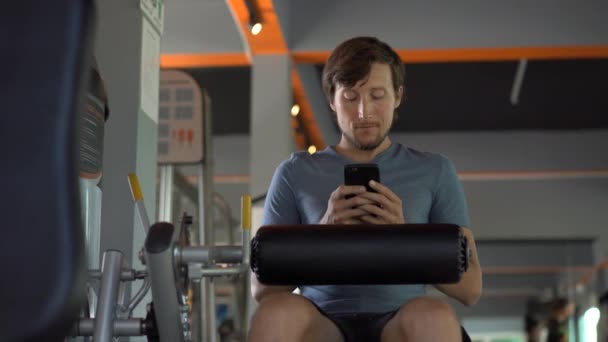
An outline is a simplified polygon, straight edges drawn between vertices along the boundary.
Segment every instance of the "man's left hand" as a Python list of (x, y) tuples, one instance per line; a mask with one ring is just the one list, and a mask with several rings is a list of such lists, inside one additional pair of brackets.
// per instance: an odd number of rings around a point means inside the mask
[(405, 220), (403, 212), (402, 201), (397, 195), (384, 185), (374, 181), (370, 181), (370, 187), (377, 192), (367, 192), (357, 195), (359, 197), (363, 197), (377, 204), (367, 204), (357, 207), (369, 213), (368, 215), (362, 215), (359, 219), (364, 222), (374, 224), (404, 224)]

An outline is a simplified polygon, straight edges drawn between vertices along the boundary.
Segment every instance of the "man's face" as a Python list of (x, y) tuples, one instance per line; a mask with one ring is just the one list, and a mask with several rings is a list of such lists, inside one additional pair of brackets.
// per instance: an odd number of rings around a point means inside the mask
[(393, 88), (390, 68), (388, 64), (373, 63), (366, 78), (357, 82), (354, 86), (349, 88), (337, 83), (331, 107), (337, 114), (337, 122), (343, 136), (351, 146), (361, 150), (372, 150), (379, 146), (385, 139), (391, 127), (394, 116), (394, 110), (399, 106), (403, 91), (401, 87), (396, 95)]

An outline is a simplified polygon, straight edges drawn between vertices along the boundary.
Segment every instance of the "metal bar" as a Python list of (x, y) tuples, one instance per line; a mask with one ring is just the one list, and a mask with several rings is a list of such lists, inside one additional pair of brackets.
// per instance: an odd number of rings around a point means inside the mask
[(241, 262), (243, 258), (243, 248), (240, 246), (212, 246), (210, 252), (210, 262), (214, 264), (219, 263), (237, 264)]
[[(147, 275), (147, 271), (136, 271), (132, 269), (122, 269), (120, 275), (120, 280), (123, 281), (132, 281), (138, 279), (142, 279), (146, 277)], [(100, 279), (102, 276), (102, 272), (99, 270), (90, 270), (89, 273), (89, 277), (93, 279)]]
[[(209, 303), (211, 295), (209, 291), (208, 282), (203, 280), (198, 284), (197, 289), (200, 291), (198, 296), (199, 302), (195, 309), (197, 318), (196, 327), (197, 336), (201, 342), (208, 342), (208, 326), (206, 323), (208, 320), (206, 307)], [(198, 165), (197, 173), (198, 172), (197, 182), (198, 198), (197, 204), (198, 214), (198, 230), (199, 244), (203, 245), (207, 244), (207, 235), (205, 231), (205, 219), (206, 213), (205, 198), (204, 194), (205, 190), (204, 173), (204, 166), (202, 163)]]
[[(113, 323), (113, 336), (140, 336), (144, 334), (144, 323), (142, 319), (126, 319), (124, 320), (115, 320)], [(92, 336), (94, 331), (95, 323), (95, 319), (86, 318), (78, 320), (78, 323), (73, 330), (71, 334), (72, 337), (79, 336)]]
[(240, 315), (241, 330), (246, 336), (249, 330), (250, 292), (251, 285), (250, 268), (251, 240), (252, 218), (252, 208), (253, 200), (250, 195), (243, 195), (241, 199), (241, 219), (242, 239), (243, 255), (242, 266), (244, 275), (242, 279), (241, 295), (236, 297), (241, 297), (241, 317)]
[(241, 263), (243, 256), (243, 248), (240, 246), (189, 246), (185, 247), (182, 247), (180, 251), (180, 263), (201, 263), (205, 264), (226, 263), (232, 264)]
[[(119, 284), (119, 288), (116, 308), (115, 310), (116, 316), (115, 314), (115, 319), (125, 319), (130, 317), (127, 314), (129, 313), (125, 310), (129, 301), (127, 294), (127, 288), (131, 286), (130, 282), (121, 281)], [(129, 265), (126, 261), (126, 258), (122, 258), (122, 263), (121, 270), (129, 270)], [(135, 272), (133, 270), (133, 276), (135, 276)]]
[[(199, 195), (198, 199), (199, 223), (199, 227), (200, 241), (201, 245), (212, 245), (212, 240), (209, 231), (212, 227), (211, 212), (208, 197), (211, 190), (206, 179), (209, 172), (205, 172), (203, 164), (200, 164), (198, 170), (198, 187)], [(216, 339), (211, 336), (215, 336), (215, 301), (211, 279), (207, 278), (203, 278), (201, 282), (201, 292), (200, 299), (201, 314), (199, 317), (203, 320), (198, 322), (202, 331), (202, 337), (204, 342), (215, 342)]]
[(517, 105), (519, 102), (519, 98), (524, 78), (527, 65), (527, 60), (522, 58), (519, 62), (515, 76), (510, 97), (510, 101), (512, 105)]
[(149, 290), (151, 285), (149, 277), (145, 277), (147, 278), (144, 278), (143, 283), (141, 288), (136, 295), (132, 298), (131, 302), (127, 305), (128, 317), (132, 315), (135, 308), (143, 299)]
[(246, 269), (243, 267), (236, 267), (232, 268), (215, 268), (207, 269), (203, 268), (202, 271), (202, 276), (205, 277), (223, 276), (236, 275), (243, 273)]
[(91, 282), (87, 282), (86, 289), (86, 300), (87, 298), (86, 306), (84, 312), (84, 317), (90, 318), (94, 318), (96, 313), (98, 299), (98, 295), (95, 290), (95, 288), (89, 283)]
[[(214, 167), (212, 137), (213, 139), (211, 103), (207, 93), (204, 97), (203, 128), (204, 132), (203, 137), (203, 151), (204, 149), (203, 161), (199, 166), (198, 175), (199, 207), (199, 233), (201, 237), (200, 245), (207, 245), (211, 246), (215, 243), (215, 239), (213, 225), (213, 173)], [(205, 310), (205, 314), (203, 318), (205, 342), (217, 342), (215, 306), (215, 295), (213, 280), (205, 277), (201, 283), (201, 289), (202, 293), (201, 297)]]
[(148, 216), (146, 208), (144, 203), (143, 200), (142, 201), (138, 201), (135, 203), (139, 218), (145, 233), (146, 234), (148, 233), (150, 226), (149, 216)]
[(145, 233), (147, 235), (150, 225), (149, 217), (146, 210), (143, 200), (143, 195), (137, 176), (134, 174), (129, 174), (128, 176), (129, 184), (131, 188), (131, 191), (134, 202), (135, 203), (139, 218)]
[(243, 252), (242, 271), (243, 275), (242, 280), (243, 283), (241, 288), (242, 294), (242, 310), (240, 320), (241, 318), (241, 328), (244, 333), (247, 334), (249, 327), (250, 295), (251, 283), (250, 260), (250, 251), (251, 229), (243, 229)]
[(159, 170), (160, 174), (159, 202), (158, 221), (165, 222), (172, 222), (172, 212), (173, 190), (173, 184), (174, 166), (169, 164), (170, 165), (162, 165)]
[(250, 244), (251, 234), (251, 230), (243, 230), (243, 237), (242, 258), (242, 264), (246, 266), (250, 265), (250, 259), (251, 249)]
[(109, 250), (103, 253), (102, 268), (102, 276), (101, 280), (99, 301), (96, 313), (96, 323), (94, 328), (93, 339), (94, 342), (111, 342), (113, 335), (113, 324), (115, 307), (117, 302), (118, 290), (123, 256), (121, 252), (113, 250)]
[(215, 292), (216, 286), (213, 278), (204, 277), (202, 283), (205, 285), (208, 292), (208, 301), (205, 307), (205, 311), (207, 316), (206, 325), (206, 334), (208, 342), (217, 342), (218, 337), (216, 311), (216, 301)]
[(203, 339), (203, 330), (202, 323), (204, 320), (202, 316), (202, 303), (201, 294), (202, 296), (201, 282), (193, 278), (193, 282), (191, 283), (192, 289), (192, 303), (191, 322), (192, 324), (191, 329), (194, 342), (205, 342)]

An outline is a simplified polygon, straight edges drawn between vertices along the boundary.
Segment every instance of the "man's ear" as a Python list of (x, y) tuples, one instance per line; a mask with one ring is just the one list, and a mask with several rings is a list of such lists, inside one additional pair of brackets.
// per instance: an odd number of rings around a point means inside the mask
[(404, 89), (403, 86), (400, 86), (396, 95), (395, 108), (396, 109), (401, 105), (403, 98)]
[(330, 102), (329, 100), (329, 105), (332, 111), (335, 112), (336, 112), (336, 110), (335, 106), (333, 102), (333, 100), (331, 100)]

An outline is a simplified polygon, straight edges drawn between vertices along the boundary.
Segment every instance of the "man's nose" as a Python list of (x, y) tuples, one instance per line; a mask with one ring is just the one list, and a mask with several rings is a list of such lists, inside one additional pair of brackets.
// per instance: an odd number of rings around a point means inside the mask
[(363, 119), (364, 119), (369, 115), (368, 110), (369, 112), (368, 100), (363, 96), (362, 96), (359, 101), (358, 106), (358, 118), (362, 120)]

